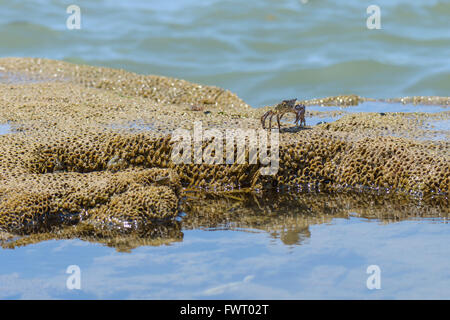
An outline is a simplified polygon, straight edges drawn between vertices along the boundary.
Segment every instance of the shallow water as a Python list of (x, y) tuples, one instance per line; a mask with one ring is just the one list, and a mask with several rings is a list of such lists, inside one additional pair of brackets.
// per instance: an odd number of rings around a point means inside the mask
[[(137, 1), (77, 1), (82, 11), (82, 29), (70, 31), (66, 27), (68, 1), (58, 0), (23, 1), (0, 0), (0, 56), (32, 56), (125, 69), (136, 73), (166, 75), (229, 89), (253, 106), (271, 105), (283, 98), (307, 99), (342, 94), (353, 94), (376, 98), (422, 95), (447, 95), (450, 91), (450, 36), (448, 29), (450, 2), (443, 0), (417, 1), (378, 1), (382, 16), (382, 30), (366, 29), (366, 9), (373, 1), (290, 0), (249, 2), (208, 0)], [(348, 216), (324, 217), (322, 222), (292, 225), (285, 229), (270, 225), (273, 217), (263, 221), (270, 227), (243, 223), (231, 215), (227, 222), (212, 226), (206, 223), (183, 228), (183, 238), (168, 245), (138, 247), (124, 253), (100, 243), (78, 240), (49, 240), (13, 249), (0, 249), (0, 299), (33, 298), (170, 298), (293, 299), (297, 298), (402, 299), (450, 299), (448, 208), (426, 216), (411, 214), (404, 220), (395, 216), (389, 206), (379, 214), (392, 218), (361, 217), (356, 209)], [(355, 112), (447, 112), (449, 107), (405, 105), (398, 103), (367, 102), (346, 108), (311, 106), (308, 110)], [(81, 270), (82, 290), (67, 290), (68, 265), (78, 265)], [(366, 285), (369, 265), (379, 265), (381, 272), (381, 290), (369, 290)], [(339, 117), (307, 117), (307, 125), (339, 119)], [(449, 130), (449, 121), (432, 121), (433, 130)], [(11, 76), (0, 71), (0, 82), (11, 81)], [(10, 133), (10, 127), (0, 123), (0, 134)], [(130, 124), (131, 129), (153, 129), (137, 123)], [(13, 81), (26, 83), (32, 79), (16, 76)], [(316, 204), (327, 208), (328, 202), (321, 199)], [(294, 215), (293, 209), (286, 209), (284, 213)]]
[(6, 124), (0, 123), (0, 135), (9, 133), (11, 132), (11, 128), (9, 124)]
[[(120, 253), (110, 248), (77, 240), (49, 241), (12, 250), (2, 250), (0, 270), (0, 299), (32, 298), (101, 299), (314, 299), (450, 299), (450, 270), (448, 262), (450, 234), (448, 230), (448, 220), (440, 218), (405, 221), (387, 224), (358, 217), (348, 219), (334, 219), (330, 223), (314, 225), (290, 235), (291, 241), (281, 241), (278, 235), (255, 230), (227, 231), (185, 230), (183, 242), (159, 247), (139, 247), (131, 253)], [(81, 272), (81, 290), (68, 290), (65, 283), (69, 275), (65, 273), (68, 265), (79, 265)], [(381, 289), (368, 290), (366, 283), (369, 276), (366, 269), (371, 265), (378, 265), (381, 271)]]
[(435, 113), (440, 112), (449, 111), (449, 106), (432, 105), (410, 104), (395, 103), (380, 101), (364, 101), (355, 106), (344, 106), (340, 107), (332, 106), (308, 106), (308, 110), (325, 111), (336, 111), (334, 110), (344, 111), (349, 113), (360, 112), (420, 112)]
[[(162, 242), (154, 241), (151, 246), (151, 238), (125, 238), (109, 241), (108, 236), (88, 237), (83, 241), (70, 236), (65, 240), (47, 240), (55, 237), (29, 241), (27, 245), (18, 238), (0, 242), (4, 248), (0, 253), (0, 299), (68, 298), (73, 299), (335, 299), (450, 299), (450, 271), (448, 263), (450, 233), (448, 231), (449, 213), (447, 208), (411, 203), (391, 196), (359, 195), (315, 195), (299, 194), (293, 197), (281, 194), (274, 198), (264, 198), (248, 202), (242, 207), (236, 208), (233, 201), (209, 200), (203, 203), (198, 213), (181, 217), (183, 227), (181, 236)], [(65, 284), (69, 276), (66, 271), (71, 264), (80, 267), (81, 290), (69, 290)], [(374, 265), (380, 268), (381, 289), (367, 289), (367, 268)], [(222, 213), (216, 214), (217, 208), (221, 208)]]
[[(409, 104), (385, 102), (383, 101), (366, 101), (354, 106), (308, 106), (307, 111), (315, 111), (324, 112), (324, 114), (313, 116), (307, 116), (306, 119), (308, 125), (316, 125), (323, 122), (332, 122), (338, 120), (343, 116), (350, 113), (373, 112), (382, 113), (395, 112), (415, 114), (416, 113), (427, 113), (431, 114), (442, 113), (446, 113), (442, 115), (443, 119), (426, 119), (422, 128), (427, 131), (427, 135), (422, 138), (436, 140), (445, 140), (450, 130), (450, 121), (449, 106), (433, 105)], [(342, 113), (332, 116), (326, 113), (334, 111), (338, 111)]]

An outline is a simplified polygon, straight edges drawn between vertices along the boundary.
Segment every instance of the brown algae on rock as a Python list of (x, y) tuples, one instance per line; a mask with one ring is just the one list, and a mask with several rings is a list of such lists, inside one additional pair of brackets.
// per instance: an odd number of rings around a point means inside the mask
[[(0, 58), (0, 65), (11, 80), (0, 82), (0, 123), (8, 123), (13, 129), (12, 133), (0, 135), (0, 230), (5, 234), (24, 235), (61, 238), (78, 237), (86, 239), (103, 238), (103, 243), (131, 248), (140, 236), (161, 239), (153, 243), (164, 243), (165, 237), (179, 241), (181, 232), (179, 218), (182, 209), (188, 215), (180, 223), (186, 227), (199, 212), (195, 207), (201, 203), (206, 211), (223, 199), (230, 199), (234, 192), (249, 193), (284, 190), (289, 193), (318, 192), (329, 195), (345, 193), (366, 195), (393, 194), (404, 199), (419, 199), (433, 207), (448, 208), (450, 161), (448, 131), (442, 128), (429, 140), (431, 121), (449, 121), (449, 112), (432, 113), (338, 113), (343, 116), (337, 121), (311, 126), (298, 130), (289, 130), (284, 123), (280, 136), (280, 160), (278, 173), (273, 176), (260, 176), (260, 164), (209, 165), (205, 164), (174, 164), (171, 160), (173, 145), (170, 133), (179, 128), (192, 130), (194, 121), (201, 121), (204, 129), (212, 128), (222, 130), (231, 128), (260, 129), (260, 117), (269, 108), (252, 108), (232, 93), (222, 89), (164, 77), (138, 75), (121, 70), (74, 65), (69, 63), (40, 59)], [(301, 101), (306, 105), (351, 106), (371, 99), (351, 95)], [(209, 204), (185, 195), (193, 190), (219, 197)], [(448, 105), (447, 97), (422, 97), (405, 101), (425, 101), (429, 104)], [(36, 81), (14, 81), (14, 74), (24, 75)], [(119, 235), (124, 239), (114, 243), (113, 238)], [(245, 203), (238, 202), (244, 213)], [(146, 130), (133, 130), (142, 125)], [(210, 144), (203, 142), (202, 149)]]

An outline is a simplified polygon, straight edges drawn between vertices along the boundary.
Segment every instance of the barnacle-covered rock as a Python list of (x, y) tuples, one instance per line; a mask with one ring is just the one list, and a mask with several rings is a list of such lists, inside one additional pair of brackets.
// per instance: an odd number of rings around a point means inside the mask
[(30, 174), (6, 181), (0, 187), (0, 230), (21, 234), (49, 231), (56, 227), (76, 224), (81, 222), (111, 229), (138, 229), (154, 222), (173, 222), (178, 215), (178, 196), (181, 186), (177, 174), (171, 170), (154, 168), (139, 170), (126, 170), (115, 173), (103, 172), (79, 173), (62, 173)]

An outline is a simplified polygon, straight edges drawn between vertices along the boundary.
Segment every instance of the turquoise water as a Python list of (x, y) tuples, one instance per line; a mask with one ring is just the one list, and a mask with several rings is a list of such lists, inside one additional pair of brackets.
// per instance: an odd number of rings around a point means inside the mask
[[(123, 69), (144, 74), (166, 75), (230, 89), (253, 106), (274, 103), (285, 97), (302, 99), (352, 93), (373, 98), (384, 98), (411, 95), (450, 95), (450, 1), (437, 0), (417, 1), (376, 1), (381, 9), (381, 30), (366, 29), (367, 8), (373, 1), (290, 0), (228, 1), (211, 0), (131, 1), (76, 1), (81, 9), (81, 30), (68, 30), (66, 9), (73, 1), (49, 0), (26, 1), (0, 0), (0, 57), (13, 56), (42, 57)], [(281, 234), (280, 230), (265, 231), (249, 227), (232, 228), (233, 220), (221, 228), (211, 229), (201, 225), (193, 229), (184, 228), (182, 241), (157, 247), (142, 246), (125, 253), (101, 244), (78, 240), (50, 240), (13, 249), (0, 249), (0, 299), (37, 298), (76, 298), (251, 299), (342, 298), (357, 299), (450, 299), (450, 260), (448, 210), (443, 209), (429, 218), (412, 218), (392, 223), (352, 216), (346, 219), (337, 217), (321, 224), (313, 224)], [(373, 104), (369, 102), (356, 107), (342, 108), (347, 112), (440, 112), (449, 110), (441, 106), (416, 106), (397, 104)], [(81, 272), (81, 290), (69, 290), (66, 286), (68, 265), (79, 265)], [(369, 265), (378, 265), (381, 271), (381, 289), (369, 290), (366, 285)], [(448, 122), (437, 122), (435, 130), (449, 130)], [(307, 118), (308, 124), (336, 118)], [(9, 127), (0, 124), (0, 134), (9, 133)], [(315, 110), (326, 111), (325, 106)]]
[(366, 26), (367, 8), (373, 1), (350, 0), (346, 1), (318, 0), (265, 0), (246, 2), (236, 0), (220, 1), (216, 0), (126, 1), (76, 1), (81, 10), (81, 30), (66, 29), (67, 7), (74, 1), (50, 0), (29, 1), (0, 0), (0, 56), (25, 56), (44, 57), (82, 63), (120, 68), (144, 74), (166, 75), (230, 89), (253, 106), (272, 104), (286, 97), (309, 98), (352, 93), (364, 96), (379, 98), (413, 95), (448, 95), (450, 91), (450, 34), (449, 30), (450, 0), (405, 1), (380, 0), (376, 2), (381, 11), (381, 30), (369, 30)]

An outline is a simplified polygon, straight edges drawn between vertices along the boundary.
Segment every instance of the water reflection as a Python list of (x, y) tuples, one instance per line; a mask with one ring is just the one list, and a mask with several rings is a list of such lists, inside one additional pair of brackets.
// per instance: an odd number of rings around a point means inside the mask
[[(356, 217), (333, 219), (331, 223), (310, 225), (308, 239), (300, 245), (287, 245), (272, 238), (265, 231), (250, 230), (246, 232), (226, 230), (207, 231), (201, 230), (184, 230), (184, 240), (170, 245), (158, 246), (142, 246), (129, 253), (114, 252), (111, 248), (78, 240), (48, 241), (14, 250), (0, 250), (0, 299), (39, 299), (43, 298), (74, 299), (311, 299), (450, 299), (450, 271), (448, 264), (450, 234), (442, 219), (436, 217), (434, 222), (422, 218), (384, 224), (375, 220)], [(66, 289), (67, 267), (73, 264), (80, 266), (82, 281), (81, 290), (70, 290)], [(381, 290), (369, 290), (366, 286), (368, 265), (378, 264), (382, 273)]]
[(81, 223), (74, 226), (55, 228), (50, 231), (28, 235), (15, 235), (4, 232), (0, 234), (0, 243), (3, 248), (14, 248), (53, 239), (79, 239), (93, 243), (99, 243), (122, 252), (128, 252), (140, 246), (161, 246), (183, 241), (184, 232), (188, 230), (233, 230), (247, 232), (263, 232), (289, 246), (300, 245), (311, 236), (310, 226), (330, 223), (336, 218), (347, 219), (356, 216), (367, 219), (376, 219), (384, 223), (389, 223), (418, 218), (438, 218), (445, 223), (449, 213), (446, 204), (422, 205), (419, 200), (388, 195), (366, 194), (287, 193), (242, 195), (236, 194), (228, 196), (216, 197), (210, 194), (194, 193), (187, 196), (181, 205), (183, 213), (179, 220), (167, 225), (149, 224), (145, 228), (125, 230), (110, 230)]
[(28, 235), (17, 235), (0, 231), (0, 244), (5, 249), (10, 249), (50, 240), (61, 240), (78, 239), (92, 243), (98, 243), (106, 246), (115, 248), (118, 252), (131, 252), (131, 250), (141, 246), (159, 246), (181, 241), (183, 237), (181, 230), (181, 224), (177, 222), (165, 225), (158, 225), (152, 224), (136, 230), (110, 230), (102, 228), (95, 228), (94, 226), (81, 223), (75, 226), (55, 228), (50, 232), (35, 233)]
[(445, 203), (440, 205), (422, 205), (420, 201), (392, 195), (362, 194), (293, 193), (286, 194), (279, 193), (254, 196), (246, 196), (240, 201), (230, 198), (212, 199), (207, 197), (193, 201), (187, 201), (185, 205), (187, 216), (183, 218), (183, 229), (234, 230), (250, 231), (259, 230), (267, 232), (274, 238), (278, 238), (286, 245), (300, 244), (310, 236), (309, 226), (326, 223), (331, 223), (333, 219), (340, 218), (348, 219), (355, 216), (370, 219), (376, 219), (384, 223), (389, 223), (416, 218), (447, 218), (449, 213)]

